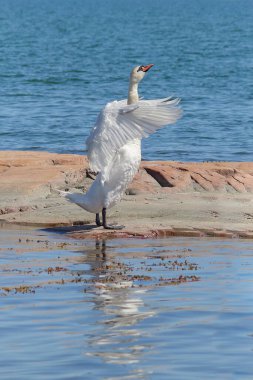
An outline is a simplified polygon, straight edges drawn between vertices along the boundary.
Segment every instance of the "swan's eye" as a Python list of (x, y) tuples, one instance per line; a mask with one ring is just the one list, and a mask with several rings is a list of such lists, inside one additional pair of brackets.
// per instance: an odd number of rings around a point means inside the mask
[(144, 66), (143, 65), (138, 68), (137, 72), (142, 71), (143, 71)]

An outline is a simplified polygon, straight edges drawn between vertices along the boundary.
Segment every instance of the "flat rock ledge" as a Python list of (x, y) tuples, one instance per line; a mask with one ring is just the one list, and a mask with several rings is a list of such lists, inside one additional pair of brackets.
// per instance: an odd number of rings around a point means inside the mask
[(65, 228), (68, 235), (77, 238), (88, 238), (97, 239), (137, 237), (142, 238), (148, 238), (166, 236), (212, 236), (222, 238), (253, 238), (253, 162), (212, 162), (186, 163), (171, 161), (143, 161), (139, 170), (120, 203), (109, 211), (109, 223), (117, 222), (126, 226), (122, 231), (106, 230), (94, 227), (94, 215), (86, 212), (77, 206), (69, 203), (57, 193), (58, 189), (85, 192), (93, 182), (88, 170), (88, 162), (86, 156), (29, 151), (0, 151), (0, 218), (3, 223), (35, 226), (36, 227), (60, 227)]
[(67, 232), (67, 235), (73, 238), (78, 239), (94, 239), (102, 241), (108, 239), (116, 239), (123, 238), (121, 239), (132, 238), (147, 239), (167, 237), (195, 237), (199, 238), (208, 237), (220, 238), (229, 239), (241, 238), (246, 239), (253, 239), (253, 231), (227, 230), (212, 228), (208, 229), (208, 228), (161, 228), (155, 229), (139, 228), (135, 230), (128, 229), (120, 231), (107, 231), (96, 229), (94, 226), (94, 229), (90, 228), (84, 228), (78, 231)]

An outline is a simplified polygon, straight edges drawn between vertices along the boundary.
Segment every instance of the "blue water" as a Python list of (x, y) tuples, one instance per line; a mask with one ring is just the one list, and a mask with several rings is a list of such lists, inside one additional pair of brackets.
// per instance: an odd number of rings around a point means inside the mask
[(104, 245), (89, 241), (70, 241), (62, 237), (51, 237), (42, 232), (30, 232), (0, 230), (0, 330), (1, 334), (0, 355), (1, 380), (134, 380), (197, 380), (252, 380), (253, 366), (252, 356), (253, 344), (253, 290), (252, 285), (253, 255), (252, 242), (227, 240), (184, 238), (149, 240), (120, 240), (106, 241)]
[(170, 126), (143, 141), (143, 158), (165, 160), (252, 160), (253, 124), (253, 51), (252, 47), (253, 33), (253, 0), (247, 0), (144, 0), (106, 0), (0, 0), (0, 149), (37, 150), (73, 153), (85, 153), (84, 142), (102, 106), (108, 101), (125, 98), (127, 94), (129, 72), (135, 65), (152, 63), (156, 64), (141, 84), (140, 91), (145, 98), (158, 98), (172, 94), (182, 98), (183, 118), (174, 126)]

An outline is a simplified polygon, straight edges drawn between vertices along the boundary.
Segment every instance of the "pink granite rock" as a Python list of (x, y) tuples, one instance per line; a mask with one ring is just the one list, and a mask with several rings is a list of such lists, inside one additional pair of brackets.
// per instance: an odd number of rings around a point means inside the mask
[[(212, 231), (213, 225), (220, 229), (220, 235), (231, 226), (250, 232), (253, 218), (252, 198), (253, 186), (253, 162), (222, 162), (186, 163), (170, 161), (143, 161), (138, 172), (129, 187), (122, 202), (109, 213), (114, 220), (130, 226), (128, 232), (124, 230), (124, 234), (139, 234), (145, 236), (155, 236), (160, 233), (173, 236), (177, 236), (177, 230), (171, 230), (171, 226), (180, 225), (186, 237), (201, 234), (200, 232), (186, 230), (190, 226), (201, 227), (203, 224)], [(85, 175), (88, 168), (88, 161), (85, 156), (42, 152), (32, 152), (0, 151), (0, 219), (15, 223), (45, 225), (62, 225), (94, 223), (94, 215), (88, 213), (77, 206), (69, 203), (58, 195), (55, 189), (78, 189), (85, 192), (93, 181)], [(137, 232), (137, 227), (143, 227), (144, 231)], [(106, 236), (104, 231), (101, 236)]]
[(15, 198), (29, 197), (34, 198), (48, 195), (51, 187), (72, 186), (83, 180), (84, 174), (88, 164), (85, 156), (69, 155), (66, 154), (62, 155), (53, 153), (41, 152), (30, 152), (0, 151), (0, 191), (1, 197), (0, 201), (7, 197), (8, 199)]

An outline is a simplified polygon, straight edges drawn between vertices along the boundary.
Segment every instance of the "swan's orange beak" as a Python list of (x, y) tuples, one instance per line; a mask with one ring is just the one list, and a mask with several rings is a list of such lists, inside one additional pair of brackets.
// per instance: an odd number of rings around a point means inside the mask
[(144, 66), (142, 69), (143, 72), (147, 72), (153, 65), (154, 67), (154, 64), (151, 64)]

